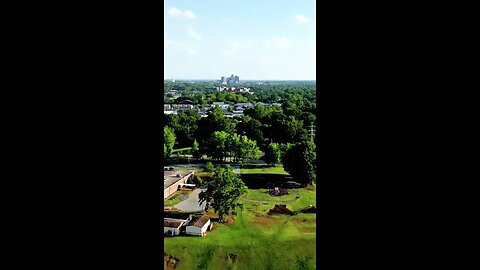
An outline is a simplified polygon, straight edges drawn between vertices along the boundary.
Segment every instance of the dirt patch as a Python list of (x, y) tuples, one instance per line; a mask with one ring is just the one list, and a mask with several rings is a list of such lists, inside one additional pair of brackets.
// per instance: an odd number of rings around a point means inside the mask
[(203, 215), (208, 217), (212, 219), (213, 217), (213, 219), (218, 218), (218, 214), (217, 214), (210, 212), (205, 212)]
[(273, 209), (269, 210), (268, 215), (276, 215), (283, 214), (290, 215), (294, 215), (295, 213), (287, 208), (286, 205), (275, 205), (275, 207)]
[(229, 215), (225, 217), (224, 218), (224, 224), (233, 224), (235, 220), (235, 217), (233, 215)]
[(307, 233), (314, 233), (316, 232), (316, 228), (314, 227), (305, 227), (298, 229), (302, 232)]
[(300, 211), (300, 212), (305, 213), (316, 213), (317, 211), (316, 207), (312, 205), (309, 206), (301, 210)]
[(231, 263), (235, 263), (235, 262), (237, 259), (237, 255), (232, 253), (231, 253), (227, 255), (228, 259), (231, 259), (229, 260), (233, 262)]
[(176, 269), (176, 268), (180, 261), (179, 259), (171, 255), (164, 253), (164, 270), (172, 270)]
[(311, 224), (316, 223), (316, 220), (312, 219), (308, 219), (296, 218), (291, 218), (290, 221), (297, 224)]
[(260, 227), (264, 227), (267, 226), (272, 225), (272, 224), (277, 222), (277, 220), (271, 217), (264, 216), (260, 215), (256, 214), (258, 215), (255, 215), (255, 219), (251, 222), (252, 225), (256, 225)]

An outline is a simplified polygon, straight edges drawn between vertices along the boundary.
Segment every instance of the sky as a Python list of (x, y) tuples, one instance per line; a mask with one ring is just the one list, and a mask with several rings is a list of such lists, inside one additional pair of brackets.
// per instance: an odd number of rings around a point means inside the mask
[(164, 79), (219, 79), (223, 76), (237, 75), (243, 80), (316, 80), (316, 27), (315, 0), (164, 0)]

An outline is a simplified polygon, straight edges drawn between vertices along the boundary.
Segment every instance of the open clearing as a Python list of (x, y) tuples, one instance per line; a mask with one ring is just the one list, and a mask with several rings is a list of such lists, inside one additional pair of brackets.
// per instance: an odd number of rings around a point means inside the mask
[[(244, 201), (244, 210), (234, 217), (235, 221), (233, 224), (215, 224), (216, 228), (204, 237), (170, 237), (164, 238), (165, 252), (176, 257), (180, 260), (177, 266), (179, 270), (184, 269), (315, 269), (316, 257), (316, 215), (301, 213), (293, 216), (285, 215), (268, 216), (267, 212), (275, 205)], [(271, 181), (289, 181), (281, 167), (274, 167), (274, 171), (264, 168), (247, 169), (246, 176), (242, 168), (242, 178), (246, 177), (247, 181), (253, 181), (249, 187), (249, 192), (262, 192)], [(301, 197), (293, 202), (287, 204), (288, 209), (298, 211), (307, 206), (316, 203), (316, 192), (315, 187), (299, 189)], [(251, 170), (260, 170), (267, 169), (267, 172), (251, 173)]]

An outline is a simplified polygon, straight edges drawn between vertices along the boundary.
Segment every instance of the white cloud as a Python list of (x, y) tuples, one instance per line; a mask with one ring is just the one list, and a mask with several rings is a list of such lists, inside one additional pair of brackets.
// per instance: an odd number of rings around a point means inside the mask
[(195, 19), (196, 17), (196, 16), (193, 11), (189, 10), (185, 10), (184, 12), (184, 16), (190, 19)]
[(193, 11), (189, 10), (185, 10), (183, 11), (175, 7), (171, 7), (168, 11), (168, 13), (171, 17), (176, 18), (180, 18), (195, 19), (196, 17), (195, 13)]
[(196, 39), (200, 39), (203, 37), (198, 33), (191, 27), (189, 27), (187, 31), (189, 37)]
[(308, 23), (310, 21), (309, 18), (303, 15), (296, 15), (295, 18), (296, 21), (300, 23)]

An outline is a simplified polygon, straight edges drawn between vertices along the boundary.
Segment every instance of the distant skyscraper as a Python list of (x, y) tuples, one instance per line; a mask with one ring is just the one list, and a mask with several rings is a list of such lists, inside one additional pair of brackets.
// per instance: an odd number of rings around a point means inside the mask
[(230, 77), (224, 77), (222, 76), (220, 80), (220, 83), (225, 84), (232, 85), (230, 84), (240, 83), (239, 78), (239, 76), (234, 76), (232, 73)]

